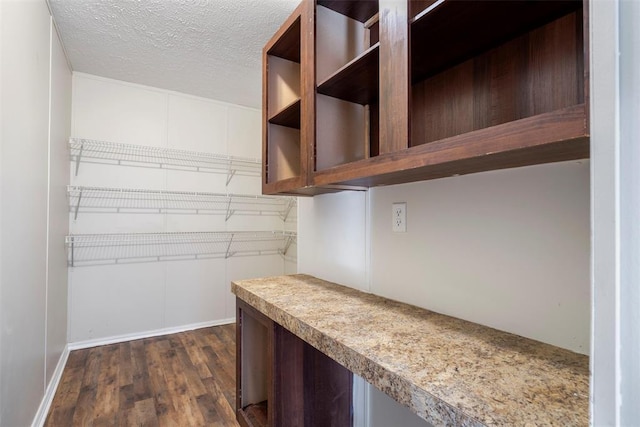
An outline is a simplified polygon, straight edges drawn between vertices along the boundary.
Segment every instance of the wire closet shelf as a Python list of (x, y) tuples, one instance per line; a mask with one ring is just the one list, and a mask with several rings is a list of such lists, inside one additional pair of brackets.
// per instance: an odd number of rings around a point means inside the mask
[(277, 216), (285, 222), (291, 211), (297, 204), (295, 197), (281, 196), (271, 196), (194, 192), (117, 188), (78, 186), (67, 186), (70, 211), (76, 220), (79, 213), (157, 213), (225, 215), (225, 221), (234, 215), (257, 216)]
[(268, 231), (255, 232), (249, 231), (240, 231), (236, 232), (185, 232), (151, 233), (93, 234), (82, 234), (65, 236), (69, 267), (96, 265), (213, 258), (228, 258), (234, 256), (281, 255), (286, 258), (290, 247), (296, 241), (296, 233)]
[(71, 159), (75, 164), (75, 175), (77, 175), (81, 162), (98, 163), (167, 169), (172, 169), (216, 173), (223, 173), (227, 175), (227, 185), (235, 175), (254, 176), (261, 176), (261, 163), (259, 159), (247, 158), (200, 152), (175, 149), (117, 143), (112, 142), (78, 138), (70, 138), (69, 142)]

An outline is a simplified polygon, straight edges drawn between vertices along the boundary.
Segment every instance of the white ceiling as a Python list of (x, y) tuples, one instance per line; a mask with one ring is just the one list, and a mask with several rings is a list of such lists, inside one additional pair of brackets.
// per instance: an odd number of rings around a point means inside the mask
[(301, 0), (49, 0), (50, 5), (73, 70), (105, 77), (167, 89), (252, 107), (261, 107), (261, 49)]

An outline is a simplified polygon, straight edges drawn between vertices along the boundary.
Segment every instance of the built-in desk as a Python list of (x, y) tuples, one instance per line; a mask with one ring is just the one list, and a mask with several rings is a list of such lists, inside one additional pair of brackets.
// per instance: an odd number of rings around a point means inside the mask
[[(298, 384), (298, 391), (308, 390), (307, 378), (324, 378), (335, 386), (324, 389), (331, 399), (351, 392), (351, 381), (343, 372), (355, 373), (427, 421), (436, 425), (470, 426), (481, 425), (560, 425), (589, 425), (589, 357), (563, 349), (328, 282), (306, 275), (293, 275), (233, 282), (232, 289), (238, 299), (238, 351), (239, 377), (238, 403), (239, 414), (246, 406), (242, 399), (243, 384), (262, 372), (267, 389), (276, 377), (286, 377), (289, 384)], [(266, 322), (261, 339), (248, 339), (242, 332), (255, 334), (256, 328), (242, 329), (248, 317)], [(316, 393), (298, 407), (298, 412), (323, 405), (323, 394)], [(283, 356), (301, 361), (294, 370), (281, 371)], [(272, 388), (270, 408), (282, 407), (286, 403)], [(264, 355), (257, 358), (264, 368), (249, 372), (255, 364), (256, 352)], [(308, 413), (304, 425), (321, 425)], [(351, 419), (344, 416), (337, 425), (350, 425)], [(339, 405), (351, 405), (350, 398)], [(286, 425), (272, 419), (276, 426)], [(258, 343), (251, 349), (246, 346)]]

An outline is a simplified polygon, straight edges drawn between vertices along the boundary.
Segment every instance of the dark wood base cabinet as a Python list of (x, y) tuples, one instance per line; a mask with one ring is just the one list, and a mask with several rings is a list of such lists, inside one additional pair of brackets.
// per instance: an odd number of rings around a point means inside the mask
[(238, 423), (244, 427), (272, 426), (277, 427), (352, 426), (352, 392), (353, 374), (342, 366), (239, 299), (237, 299), (237, 380), (236, 410)]

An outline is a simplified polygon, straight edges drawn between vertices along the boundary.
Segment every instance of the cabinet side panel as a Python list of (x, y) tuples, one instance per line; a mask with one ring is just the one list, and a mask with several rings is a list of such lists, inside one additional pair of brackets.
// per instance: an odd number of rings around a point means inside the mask
[(303, 354), (304, 342), (281, 326), (276, 324), (274, 336), (274, 384), (275, 388), (273, 405), (275, 425), (282, 427), (295, 427), (304, 425), (304, 402), (303, 379)]
[(311, 0), (306, 0), (300, 5), (301, 21), (301, 125), (300, 129), (301, 134), (300, 157), (301, 155), (300, 169), (300, 187), (305, 187), (308, 183), (310, 179), (309, 175), (314, 166), (315, 126), (316, 106), (315, 108), (316, 56), (315, 37), (316, 31), (315, 6), (315, 2)]
[(300, 175), (300, 155), (300, 131), (296, 129), (270, 124), (268, 124), (268, 139), (270, 142), (268, 153), (268, 157), (267, 170), (268, 178), (267, 182), (273, 182), (289, 178), (295, 177)]
[(334, 426), (344, 427), (353, 425), (352, 412), (352, 381), (353, 375), (350, 371), (310, 345), (305, 343), (304, 350), (304, 384), (305, 406), (305, 426), (315, 427)]
[(365, 50), (365, 29), (362, 23), (321, 6), (317, 6), (316, 11), (316, 72), (317, 82), (321, 82)]
[(268, 331), (265, 326), (244, 312), (242, 316), (241, 357), (241, 368), (242, 372), (241, 385), (242, 394), (239, 400), (241, 407), (262, 402), (267, 400), (267, 367), (268, 363), (267, 344), (267, 339)]
[(268, 66), (268, 83), (269, 87), (268, 110), (270, 117), (291, 103), (300, 98), (301, 89), (300, 82), (300, 64), (280, 58), (271, 56), (267, 56)]
[(380, 93), (379, 108), (381, 118), (379, 127), (380, 137), (380, 154), (388, 153), (407, 148), (409, 137), (409, 68), (407, 2), (400, 2), (396, 0), (381, 0), (379, 3), (380, 13)]
[(316, 127), (317, 137), (316, 160), (316, 170), (323, 170), (338, 165), (362, 159), (365, 155), (365, 142), (366, 121), (365, 108), (361, 105), (318, 94), (316, 98), (317, 112), (317, 122)]

